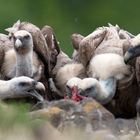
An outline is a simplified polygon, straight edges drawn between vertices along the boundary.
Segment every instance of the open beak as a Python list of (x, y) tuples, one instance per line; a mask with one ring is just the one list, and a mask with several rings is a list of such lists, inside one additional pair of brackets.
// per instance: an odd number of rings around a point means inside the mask
[(137, 45), (137, 46), (127, 49), (129, 50), (125, 53), (124, 58), (124, 60), (126, 64), (131, 60), (136, 57), (140, 56), (140, 45)]

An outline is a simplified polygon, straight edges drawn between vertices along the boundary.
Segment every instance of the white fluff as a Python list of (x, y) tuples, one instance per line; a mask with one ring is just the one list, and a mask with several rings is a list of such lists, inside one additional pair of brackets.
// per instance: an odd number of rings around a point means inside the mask
[(124, 62), (124, 61), (123, 57), (117, 54), (109, 53), (104, 53), (106, 54), (101, 54), (95, 56), (95, 58), (94, 56), (90, 62), (89, 71), (90, 75), (91, 74), (90, 76), (95, 77), (97, 77), (101, 79), (106, 79), (110, 77), (115, 77), (117, 79), (121, 79), (126, 75), (130, 74), (129, 68), (128, 67)]
[(74, 77), (79, 75), (80, 74), (84, 73), (84, 68), (82, 64), (72, 63), (68, 64), (64, 65), (66, 66), (60, 68), (57, 73), (56, 78), (57, 86), (58, 84), (60, 88), (62, 88), (63, 93), (65, 90), (65, 86), (68, 80)]

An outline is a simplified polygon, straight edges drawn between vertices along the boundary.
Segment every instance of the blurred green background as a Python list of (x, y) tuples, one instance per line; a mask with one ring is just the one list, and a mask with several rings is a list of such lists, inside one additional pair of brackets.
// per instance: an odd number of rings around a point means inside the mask
[(62, 50), (70, 55), (72, 51), (72, 47), (71, 45), (70, 38), (71, 34), (76, 32), (83, 35), (87, 35), (93, 31), (96, 27), (107, 25), (108, 21), (113, 24), (116, 24), (134, 34), (140, 33), (140, 20), (139, 11), (140, 1), (138, 0), (133, 1), (131, 0), (84, 0), (29, 0), (0, 0), (0, 31), (4, 34), (4, 29), (11, 26), (19, 19), (22, 21), (26, 21), (31, 22), (41, 28), (43, 26), (47, 24), (53, 27), (55, 31), (56, 36), (60, 43)]

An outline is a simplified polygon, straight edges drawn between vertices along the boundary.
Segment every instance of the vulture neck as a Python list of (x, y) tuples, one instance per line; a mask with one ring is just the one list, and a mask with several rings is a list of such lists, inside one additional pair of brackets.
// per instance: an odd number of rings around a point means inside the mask
[(0, 99), (4, 99), (9, 97), (9, 98), (13, 95), (11, 89), (10, 91), (10, 86), (9, 81), (6, 81), (0, 80)]
[(17, 78), (19, 76), (25, 76), (32, 77), (33, 75), (33, 62), (32, 58), (33, 52), (31, 51), (25, 54), (18, 54), (17, 52), (16, 57), (16, 74)]
[(111, 101), (115, 94), (116, 90), (116, 84), (117, 80), (115, 78), (111, 77), (112, 78), (109, 78), (105, 80), (101, 80), (96, 84), (97, 90), (96, 88), (97, 95), (96, 93), (96, 98), (100, 103), (105, 104), (106, 104)]

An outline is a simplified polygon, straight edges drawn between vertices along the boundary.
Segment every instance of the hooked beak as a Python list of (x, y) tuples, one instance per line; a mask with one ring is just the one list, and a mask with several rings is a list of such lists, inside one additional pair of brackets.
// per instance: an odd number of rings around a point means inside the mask
[(28, 93), (33, 97), (35, 97), (38, 101), (43, 102), (44, 100), (44, 99), (36, 90), (32, 90)]
[(126, 64), (131, 60), (136, 57), (140, 56), (140, 45), (137, 45), (137, 46), (127, 49), (129, 50), (125, 53), (124, 58), (124, 60)]
[(22, 43), (20, 39), (16, 39), (15, 44), (16, 48), (22, 47)]
[(36, 87), (35, 85), (35, 89), (40, 92), (42, 93), (40, 94), (45, 94), (45, 87), (41, 82), (37, 82)]
[(43, 102), (44, 100), (44, 98), (38, 93), (45, 94), (45, 86), (40, 82), (36, 82), (35, 87), (36, 88), (32, 90), (28, 93), (32, 96), (35, 97), (38, 101)]

